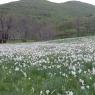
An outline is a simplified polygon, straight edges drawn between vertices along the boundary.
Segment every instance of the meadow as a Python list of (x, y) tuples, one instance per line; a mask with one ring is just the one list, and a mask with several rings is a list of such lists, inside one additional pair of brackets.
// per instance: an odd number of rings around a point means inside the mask
[(62, 39), (52, 41), (42, 42), (23, 43), (11, 44), (1, 44), (0, 47), (0, 95), (95, 95), (95, 37), (82, 37), (84, 38), (78, 37), (80, 38)]

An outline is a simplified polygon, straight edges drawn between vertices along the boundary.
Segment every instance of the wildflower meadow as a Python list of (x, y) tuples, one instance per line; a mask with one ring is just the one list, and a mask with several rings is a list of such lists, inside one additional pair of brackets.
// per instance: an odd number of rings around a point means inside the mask
[(86, 37), (80, 38), (82, 37), (78, 38), (62, 39), (52, 41), (42, 42), (23, 43), (13, 44), (1, 44), (0, 47), (0, 95), (95, 95), (95, 37)]

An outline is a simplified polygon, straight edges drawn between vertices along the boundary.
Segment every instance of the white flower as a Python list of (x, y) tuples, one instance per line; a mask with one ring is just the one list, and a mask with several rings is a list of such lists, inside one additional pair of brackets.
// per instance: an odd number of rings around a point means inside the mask
[(15, 71), (19, 71), (19, 68), (17, 67), (16, 66)]
[(46, 90), (46, 94), (49, 95), (50, 91), (48, 90)]
[(66, 91), (66, 95), (74, 95), (73, 91)]
[(89, 85), (86, 86), (89, 90), (90, 86)]
[(43, 91), (40, 91), (40, 95), (44, 94), (43, 93)]
[(57, 65), (58, 70), (61, 66), (62, 65)]
[(81, 73), (82, 71), (83, 70), (79, 69), (78, 73)]
[(81, 89), (84, 90), (86, 88), (83, 86), (81, 86)]
[(44, 65), (43, 64), (43, 69), (47, 69), (48, 68)]
[(79, 78), (79, 82), (83, 85), (84, 85), (84, 80), (80, 79)]
[(32, 89), (31, 89), (33, 92), (33, 94), (35, 90), (32, 86)]
[(92, 70), (92, 74), (95, 75), (95, 68), (93, 66)]
[(75, 71), (71, 71), (71, 74), (75, 76), (76, 76), (76, 72)]

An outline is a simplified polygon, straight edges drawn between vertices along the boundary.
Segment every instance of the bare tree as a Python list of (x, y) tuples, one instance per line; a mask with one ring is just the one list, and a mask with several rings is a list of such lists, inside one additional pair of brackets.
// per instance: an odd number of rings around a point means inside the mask
[(9, 30), (10, 30), (12, 26), (11, 22), (12, 24), (12, 18), (11, 17), (4, 14), (1, 14), (0, 17), (0, 43), (6, 43), (9, 37)]
[(78, 17), (75, 22), (75, 27), (77, 32), (77, 36), (80, 36), (80, 19)]

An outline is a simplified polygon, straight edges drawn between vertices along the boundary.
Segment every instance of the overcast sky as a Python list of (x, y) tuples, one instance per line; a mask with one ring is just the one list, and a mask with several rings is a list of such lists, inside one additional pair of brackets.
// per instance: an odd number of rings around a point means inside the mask
[(3, 4), (15, 1), (20, 1), (18, 0), (0, 0), (0, 4)]
[[(95, 5), (95, 0), (78, 0), (79, 1), (85, 2), (88, 3)], [(2, 4), (14, 1), (20, 1), (18, 0), (0, 0), (0, 4)], [(71, 0), (47, 0), (50, 1), (58, 3), (69, 1)], [(73, 0), (76, 1), (77, 1), (77, 0)]]
[[(80, 1), (88, 3), (95, 5), (95, 0), (72, 0), (75, 1)], [(71, 0), (47, 0), (50, 1), (58, 3), (69, 1)]]

